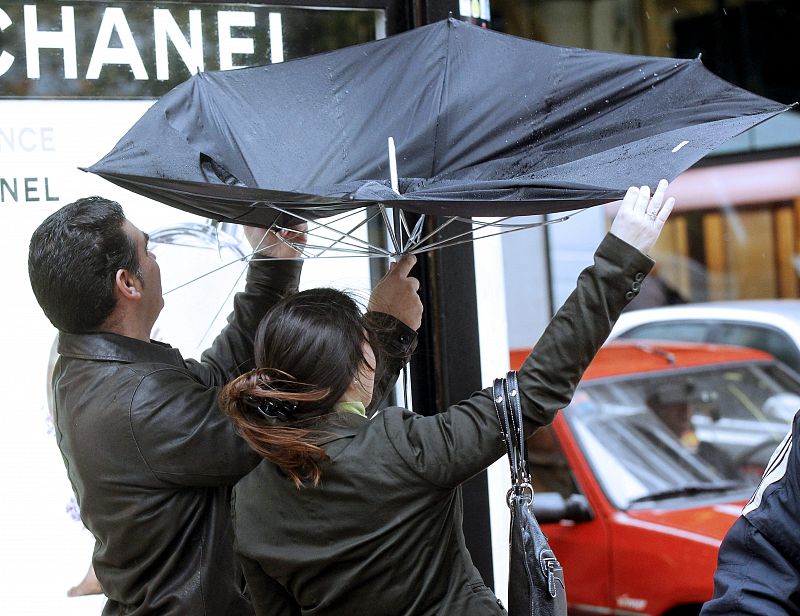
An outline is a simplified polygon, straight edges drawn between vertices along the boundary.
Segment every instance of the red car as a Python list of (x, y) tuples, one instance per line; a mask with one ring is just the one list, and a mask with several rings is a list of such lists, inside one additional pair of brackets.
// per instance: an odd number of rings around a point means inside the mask
[[(564, 568), (570, 614), (640, 614), (682, 616), (698, 613), (703, 602), (711, 598), (718, 546), (752, 492), (774, 448), (789, 428), (787, 404), (794, 404), (800, 391), (799, 378), (764, 352), (743, 348), (682, 343), (612, 343), (603, 348), (588, 370), (572, 402), (548, 428), (540, 430), (529, 439), (537, 516)], [(684, 392), (688, 430), (679, 434), (666, 416), (648, 406), (658, 391)], [(518, 367), (526, 353), (512, 353), (512, 366)]]

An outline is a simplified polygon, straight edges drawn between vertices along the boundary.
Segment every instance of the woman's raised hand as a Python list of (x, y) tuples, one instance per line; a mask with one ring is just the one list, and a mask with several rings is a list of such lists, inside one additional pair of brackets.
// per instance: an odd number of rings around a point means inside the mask
[(390, 314), (416, 331), (421, 325), (423, 306), (420, 298), (417, 292), (421, 283), (416, 279), (408, 274), (416, 263), (416, 257), (412, 255), (404, 255), (396, 262), (391, 264), (388, 272), (374, 288), (369, 301), (368, 310)]
[(611, 225), (610, 233), (644, 253), (648, 253), (658, 238), (665, 222), (669, 216), (676, 201), (671, 197), (664, 201), (664, 195), (668, 185), (667, 180), (661, 180), (651, 198), (649, 187), (645, 186), (629, 188)]

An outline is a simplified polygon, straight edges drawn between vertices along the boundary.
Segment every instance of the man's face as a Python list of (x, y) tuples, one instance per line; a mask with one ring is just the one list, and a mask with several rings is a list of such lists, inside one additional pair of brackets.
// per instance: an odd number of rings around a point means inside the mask
[(654, 409), (659, 418), (665, 423), (676, 436), (680, 436), (692, 429), (691, 416), (691, 409), (688, 403), (683, 404), (676, 404), (664, 405), (657, 409)]
[(139, 272), (141, 276), (141, 292), (143, 297), (142, 308), (149, 319), (154, 324), (164, 305), (162, 290), (160, 270), (154, 254), (148, 250), (149, 237), (126, 219), (122, 230), (135, 242), (139, 264)]

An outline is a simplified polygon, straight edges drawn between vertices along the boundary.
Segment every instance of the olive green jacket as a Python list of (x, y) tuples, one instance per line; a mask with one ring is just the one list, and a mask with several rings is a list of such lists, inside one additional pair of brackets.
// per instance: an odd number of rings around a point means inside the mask
[[(486, 389), (434, 416), (423, 416), (401, 408), (387, 408), (371, 420), (351, 413), (332, 413), (319, 419), (319, 428), (330, 433), (324, 445), (331, 460), (323, 465), (321, 485), (298, 490), (277, 467), (265, 460), (235, 486), (232, 510), (236, 544), (257, 614), (337, 615), (447, 615), (460, 616), (506, 614), (490, 589), (485, 586), (465, 547), (459, 485), (505, 454), (490, 390)], [(583, 373), (652, 265), (652, 260), (610, 234), (597, 249), (594, 265), (581, 272), (576, 288), (549, 325), (518, 374), (526, 432), (550, 423), (558, 410), (568, 404)]]

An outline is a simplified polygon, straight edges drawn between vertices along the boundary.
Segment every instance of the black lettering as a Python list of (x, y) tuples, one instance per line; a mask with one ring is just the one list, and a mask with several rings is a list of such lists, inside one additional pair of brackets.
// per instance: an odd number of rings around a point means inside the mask
[(14, 202), (18, 202), (18, 185), (16, 177), (13, 180), (13, 189), (12, 187), (5, 178), (0, 178), (0, 203), (6, 203), (6, 190), (10, 194), (14, 201)]
[(38, 178), (34, 177), (24, 177), (25, 197), (25, 201), (32, 202), (36, 202), (41, 201), (39, 197), (34, 196), (38, 189), (37, 182), (38, 184)]
[(5, 178), (0, 178), (0, 203), (6, 203), (6, 191), (10, 194), (12, 199), (16, 202), (20, 201), (17, 197), (17, 178), (13, 178), (14, 185), (13, 189)]
[(59, 201), (60, 199), (59, 197), (50, 195), (49, 184), (49, 178), (45, 176), (44, 180), (46, 201)]

